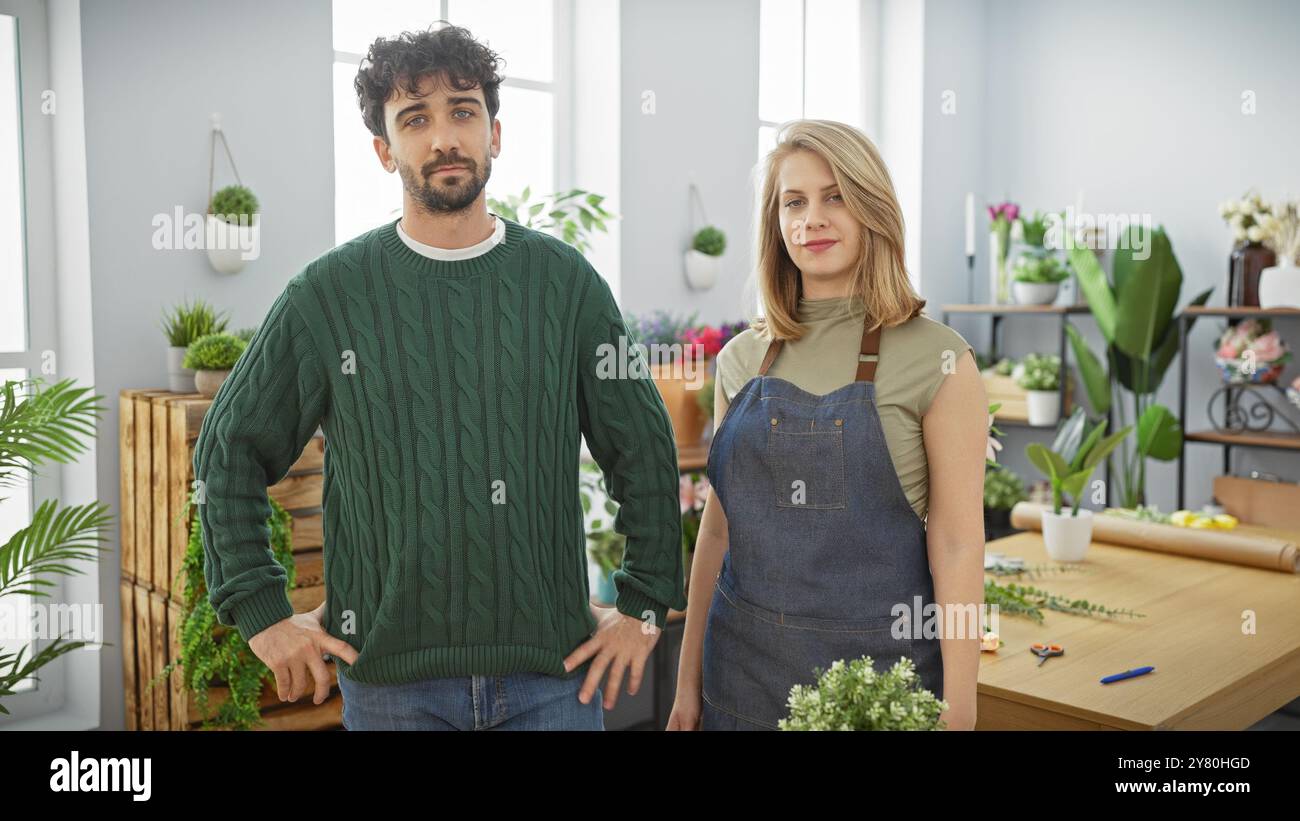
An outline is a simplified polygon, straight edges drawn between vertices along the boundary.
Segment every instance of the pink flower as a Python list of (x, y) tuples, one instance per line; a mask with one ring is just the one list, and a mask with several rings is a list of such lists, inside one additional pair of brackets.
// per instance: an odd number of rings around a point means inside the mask
[(1221, 344), (1217, 352), (1218, 357), (1224, 359), (1238, 359), (1239, 349), (1232, 340), (1225, 339)]
[(1005, 213), (1007, 220), (1014, 222), (1018, 217), (1020, 208), (1016, 205), (1008, 202), (1005, 207)]
[(682, 474), (679, 478), (679, 497), (680, 513), (683, 514), (693, 509), (695, 493), (694, 485), (689, 474)]
[(694, 509), (697, 511), (702, 511), (707, 503), (710, 487), (707, 475), (701, 474), (700, 478), (695, 484), (695, 490)]
[(1271, 363), (1282, 357), (1285, 353), (1285, 347), (1276, 330), (1255, 339), (1250, 345), (1248, 349), (1255, 353), (1257, 361), (1261, 364)]
[(703, 348), (704, 357), (715, 357), (722, 348), (722, 338), (723, 332), (719, 327), (703, 326), (697, 329), (689, 330), (685, 334), (685, 341), (689, 344), (700, 344)]

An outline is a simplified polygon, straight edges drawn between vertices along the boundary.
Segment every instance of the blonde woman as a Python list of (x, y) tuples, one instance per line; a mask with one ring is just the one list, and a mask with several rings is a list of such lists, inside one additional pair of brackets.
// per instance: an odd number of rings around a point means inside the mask
[[(912, 288), (904, 266), (902, 214), (887, 170), (869, 138), (844, 123), (802, 119), (784, 125), (765, 163), (758, 247), (758, 283), (765, 316), (731, 341), (718, 355), (715, 405), (718, 424), (707, 463), (711, 487), (695, 549), (676, 700), (667, 729), (777, 729), (792, 684), (814, 682), (813, 669), (868, 654), (882, 671), (904, 655), (914, 660), (922, 685), (949, 703), (941, 718), (951, 730), (974, 728), (979, 650), (977, 609), (983, 602), (982, 494), (988, 406), (969, 343), (951, 329), (920, 314), (925, 303)], [(970, 620), (933, 619), (933, 603)], [(910, 614), (910, 630), (894, 630), (901, 611)], [(965, 626), (964, 637), (943, 622)]]

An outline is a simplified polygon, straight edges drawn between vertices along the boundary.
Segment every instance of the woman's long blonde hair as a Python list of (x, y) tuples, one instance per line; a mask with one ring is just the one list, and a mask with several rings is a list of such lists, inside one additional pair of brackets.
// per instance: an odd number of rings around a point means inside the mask
[(828, 162), (846, 207), (862, 228), (859, 254), (850, 295), (858, 297), (865, 305), (873, 327), (898, 325), (919, 314), (926, 303), (913, 289), (904, 264), (904, 219), (887, 169), (873, 143), (859, 129), (831, 120), (803, 119), (784, 123), (777, 134), (777, 144), (765, 159), (758, 237), (758, 287), (766, 316), (756, 320), (752, 326), (772, 338), (798, 340), (804, 331), (797, 319), (798, 300), (802, 294), (801, 275), (786, 250), (779, 220), (778, 175), (782, 161), (798, 150), (812, 150)]

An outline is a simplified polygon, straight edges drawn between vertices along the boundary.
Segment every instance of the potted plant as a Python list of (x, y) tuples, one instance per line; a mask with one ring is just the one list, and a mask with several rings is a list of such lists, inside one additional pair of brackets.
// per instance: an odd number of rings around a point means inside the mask
[[(1049, 479), (1052, 493), (1052, 509), (1042, 511), (1042, 531), (1047, 554), (1056, 561), (1073, 562), (1082, 560), (1091, 541), (1092, 512), (1080, 506), (1088, 482), (1096, 467), (1133, 430), (1130, 425), (1109, 436), (1104, 436), (1106, 423), (1103, 419), (1089, 430), (1083, 408), (1078, 408), (1060, 429), (1050, 448), (1036, 442), (1026, 447), (1027, 458)], [(1073, 500), (1073, 511), (1067, 515), (1063, 513), (1063, 504), (1067, 496)]]
[(207, 252), (209, 260), (214, 269), (221, 273), (232, 274), (241, 271), (247, 261), (246, 250), (260, 248), (260, 225), (259, 202), (251, 190), (243, 185), (231, 185), (217, 191), (210, 202), (207, 217)]
[(1261, 308), (1277, 308), (1281, 307), (1300, 308), (1300, 271), (1296, 264), (1300, 256), (1300, 203), (1290, 201), (1275, 207), (1275, 213), (1263, 216), (1261, 224), (1264, 245), (1275, 252), (1277, 265), (1261, 270), (1259, 282), (1259, 303)]
[(172, 308), (170, 313), (164, 315), (162, 329), (169, 342), (166, 354), (169, 384), (169, 390), (179, 393), (195, 393), (194, 370), (183, 366), (186, 348), (200, 337), (224, 331), (229, 323), (225, 314), (218, 315), (212, 307), (202, 300), (196, 300), (192, 303), (183, 303)]
[(1028, 424), (1033, 425), (1051, 425), (1058, 421), (1060, 414), (1060, 392), (1061, 364), (1060, 357), (1056, 355), (1040, 355), (1031, 353), (1027, 355), (1017, 367), (1019, 374), (1016, 379), (1018, 386), (1027, 391), (1027, 406)]
[[(1115, 473), (1121, 507), (1134, 508), (1145, 502), (1145, 465), (1148, 457), (1166, 462), (1178, 458), (1182, 446), (1181, 431), (1171, 411), (1153, 401), (1168, 368), (1179, 351), (1180, 344), (1176, 312), (1183, 276), (1169, 239), (1163, 229), (1132, 225), (1113, 253), (1113, 284), (1092, 250), (1076, 246), (1069, 251), (1069, 260), (1107, 347), (1100, 356), (1095, 355), (1074, 325), (1065, 325), (1094, 416), (1105, 416), (1115, 406), (1120, 418), (1139, 419), (1137, 447), (1130, 452), (1127, 444), (1115, 453), (1121, 467)], [(1192, 299), (1187, 306), (1205, 305), (1212, 292), (1210, 287)], [(1132, 412), (1118, 406), (1123, 398), (1122, 389), (1131, 395)], [(1190, 333), (1194, 318), (1185, 323)]]
[(1063, 265), (1055, 256), (1050, 254), (1038, 255), (1026, 253), (1018, 256), (1013, 266), (1013, 292), (1017, 303), (1027, 305), (1048, 305), (1053, 303), (1057, 296), (1061, 282), (1068, 278), (1069, 274)]
[(721, 266), (720, 259), (726, 249), (725, 233), (713, 226), (707, 226), (698, 230), (693, 239), (691, 249), (686, 252), (685, 257), (686, 274), (689, 285), (695, 290), (706, 290), (714, 285)]
[(184, 366), (195, 370), (195, 381), (198, 392), (209, 399), (214, 396), (249, 343), (237, 335), (226, 333), (214, 333), (196, 339), (188, 348), (183, 361)]
[(827, 671), (817, 667), (813, 672), (817, 679), (814, 685), (797, 684), (792, 687), (788, 699), (789, 715), (777, 723), (782, 731), (836, 730), (941, 730), (946, 726), (940, 717), (950, 704), (936, 698), (932, 692), (922, 687), (911, 658), (903, 655), (886, 670), (878, 672), (870, 656), (863, 656), (846, 663), (843, 659), (835, 660)]
[(631, 344), (645, 346), (649, 374), (659, 391), (672, 422), (676, 444), (680, 448), (698, 445), (703, 435), (705, 419), (696, 397), (706, 378), (707, 364), (703, 350), (690, 341), (697, 335), (696, 311), (686, 317), (658, 309), (653, 314), (624, 317)]
[[(105, 410), (99, 395), (85, 397), (90, 388), (76, 388), (71, 378), (46, 386), (41, 378), (5, 381), (0, 389), (0, 491), (30, 482), (37, 469), (47, 463), (70, 464), (86, 447), (81, 438), (94, 439), (95, 425)], [(85, 561), (88, 568), (108, 550), (106, 530), (113, 522), (107, 505), (99, 502), (67, 506), (49, 498), (36, 506), (27, 525), (7, 533), (0, 545), (0, 598), (26, 596), (33, 600), (48, 596), (52, 581), (40, 575), (72, 576), (83, 572), (72, 565)], [(63, 634), (43, 646), (22, 644), (15, 654), (0, 650), (0, 699), (14, 695), (16, 686), (60, 656), (95, 643)], [(0, 714), (9, 715), (9, 711), (0, 700)], [(28, 649), (36, 650), (30, 658), (23, 659)]]
[(1224, 382), (1231, 384), (1270, 384), (1276, 382), (1292, 355), (1268, 318), (1250, 318), (1225, 329), (1217, 341), (1215, 361), (1219, 368)]
[(1026, 499), (1027, 495), (1023, 482), (1019, 476), (1008, 467), (996, 465), (987, 465), (984, 481), (984, 516), (986, 540), (993, 540), (1012, 531), (1010, 524), (1010, 510), (1018, 503)]
[(1278, 262), (1274, 251), (1264, 243), (1265, 236), (1263, 221), (1271, 212), (1271, 206), (1263, 201), (1258, 192), (1252, 190), (1246, 192), (1240, 200), (1230, 200), (1220, 204), (1219, 213), (1232, 230), (1235, 243), (1229, 258), (1227, 305), (1260, 306), (1260, 283), (1262, 272)]

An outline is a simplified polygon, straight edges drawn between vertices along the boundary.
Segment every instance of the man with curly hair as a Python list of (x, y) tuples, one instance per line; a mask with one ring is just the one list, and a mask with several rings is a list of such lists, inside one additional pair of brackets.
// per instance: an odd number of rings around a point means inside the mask
[[(604, 729), (602, 708), (613, 708), (625, 676), (635, 694), (669, 608), (685, 609), (676, 453), (670, 419), (656, 389), (640, 368), (601, 368), (610, 350), (628, 350), (627, 327), (605, 281), (574, 247), (487, 210), (484, 189), (502, 145), (499, 58), (462, 28), (448, 26), (374, 41), (354, 84), (382, 168), (401, 175), (403, 215), (321, 255), (289, 281), (205, 416), (193, 463), (207, 498), (200, 508), (209, 595), (221, 623), (235, 627), (275, 675), (281, 700), (296, 700), (313, 688), (317, 704), (330, 695), (325, 653), (336, 658), (347, 729)], [(267, 486), (283, 479), (319, 425), (326, 435), (323, 502), (325, 601), (314, 612), (295, 614), (287, 596), (285, 573), (267, 548)], [(620, 508), (614, 526), (627, 542), (612, 609), (590, 604), (578, 474), (583, 436)]]

